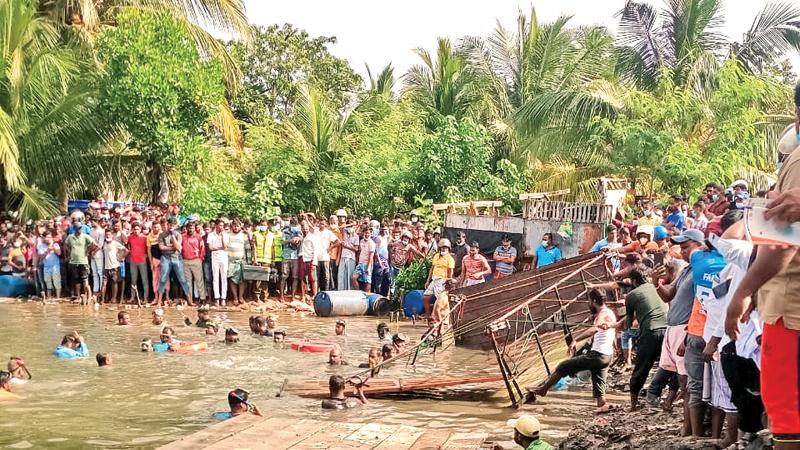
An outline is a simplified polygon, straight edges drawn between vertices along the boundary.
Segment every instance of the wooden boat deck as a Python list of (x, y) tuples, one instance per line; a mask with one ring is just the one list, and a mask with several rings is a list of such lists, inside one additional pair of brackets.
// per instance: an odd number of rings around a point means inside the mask
[[(502, 376), (498, 374), (487, 375), (479, 377), (466, 377), (462, 378), (454, 377), (403, 378), (396, 379), (390, 378), (371, 378), (363, 389), (365, 396), (371, 397), (390, 394), (405, 393), (417, 391), (475, 384), (490, 383), (496, 383), (502, 381)], [(311, 380), (289, 383), (285, 391), (302, 397), (313, 398), (325, 398), (329, 396), (329, 380)], [(351, 396), (356, 394), (354, 387), (348, 385), (346, 393)]]
[(305, 450), (319, 449), (336, 450), (477, 450), (492, 448), (483, 445), (487, 433), (464, 433), (442, 430), (417, 428), (404, 425), (387, 425), (375, 423), (352, 423), (278, 417), (260, 417), (248, 414), (216, 424), (208, 428), (161, 447), (159, 450), (193, 450), (197, 449), (220, 450), (228, 449)]

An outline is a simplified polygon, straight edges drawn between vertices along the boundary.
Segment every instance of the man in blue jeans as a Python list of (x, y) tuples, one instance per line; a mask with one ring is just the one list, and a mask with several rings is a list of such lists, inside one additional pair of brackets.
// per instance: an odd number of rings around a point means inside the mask
[(182, 238), (180, 233), (176, 230), (177, 226), (177, 218), (171, 217), (168, 221), (167, 229), (158, 236), (158, 244), (162, 254), (160, 260), (161, 274), (157, 296), (157, 304), (161, 305), (161, 299), (164, 293), (171, 271), (175, 273), (182, 288), (186, 299), (191, 299), (191, 292), (186, 279), (180, 254), (182, 246)]

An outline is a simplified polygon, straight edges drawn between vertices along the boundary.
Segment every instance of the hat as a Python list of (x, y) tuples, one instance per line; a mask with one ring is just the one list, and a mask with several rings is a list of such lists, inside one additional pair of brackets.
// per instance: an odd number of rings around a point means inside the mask
[(451, 244), (449, 240), (450, 239), (443, 238), (439, 240), (438, 245), (439, 248), (451, 248)]
[(518, 419), (509, 421), (509, 425), (513, 427), (518, 432), (524, 436), (531, 438), (533, 437), (541, 431), (541, 425), (538, 419), (532, 415), (521, 415)]
[(789, 124), (784, 130), (778, 142), (777, 148), (779, 153), (784, 155), (788, 155), (792, 153), (799, 145), (797, 141), (797, 136), (794, 127), (796, 126), (793, 124)]
[(407, 340), (406, 336), (402, 333), (397, 333), (392, 337), (392, 341), (399, 341), (406, 342)]
[(701, 244), (705, 242), (705, 237), (703, 232), (699, 230), (695, 229), (688, 229), (683, 231), (680, 235), (674, 236), (672, 238), (672, 242), (679, 244), (686, 242), (690, 240)]
[(737, 180), (729, 187), (732, 189), (736, 187), (737, 186), (743, 186), (745, 190), (748, 190), (748, 185), (747, 181), (743, 180), (739, 179), (741, 180)]

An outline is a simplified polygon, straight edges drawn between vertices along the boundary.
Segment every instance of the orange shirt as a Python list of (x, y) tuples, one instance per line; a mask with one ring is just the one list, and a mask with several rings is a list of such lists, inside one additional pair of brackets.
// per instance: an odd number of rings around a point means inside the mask
[(338, 239), (337, 245), (331, 245), (329, 249), (329, 254), (331, 261), (335, 261), (338, 262), (340, 255), (341, 247), (339, 243), (343, 242), (343, 234), (341, 229), (337, 226), (330, 226), (330, 229), (333, 233)]
[(707, 317), (706, 314), (697, 298), (694, 298), (692, 311), (689, 320), (687, 330), (690, 335), (701, 337), (704, 335), (704, 329)]

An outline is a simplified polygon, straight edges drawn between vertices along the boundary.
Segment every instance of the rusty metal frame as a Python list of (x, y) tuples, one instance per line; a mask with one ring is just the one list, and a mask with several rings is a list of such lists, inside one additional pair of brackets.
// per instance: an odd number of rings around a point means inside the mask
[[(543, 327), (557, 323), (561, 325), (566, 343), (569, 344), (572, 339), (572, 333), (569, 322), (568, 308), (585, 297), (588, 291), (585, 287), (576, 295), (565, 300), (560, 291), (568, 287), (577, 287), (577, 285), (585, 285), (588, 275), (592, 280), (597, 279), (596, 275), (587, 273), (587, 269), (594, 266), (600, 259), (604, 259), (605, 274), (608, 278), (612, 273), (605, 254), (598, 254), (569, 273), (512, 308), (504, 314), (489, 322), (486, 326), (485, 333), (489, 340), (495, 356), (513, 407), (518, 407), (524, 396), (517, 379), (529, 369), (519, 367), (514, 356), (527, 356), (528, 345), (534, 341), (544, 368), (549, 376), (551, 372), (540, 333)], [(551, 303), (558, 302), (558, 309), (537, 321), (531, 313), (531, 307), (538, 303)], [(509, 351), (509, 344), (517, 350), (517, 355), (512, 355)], [(572, 280), (577, 277), (581, 279), (577, 283)], [(585, 320), (589, 316), (587, 311)]]

